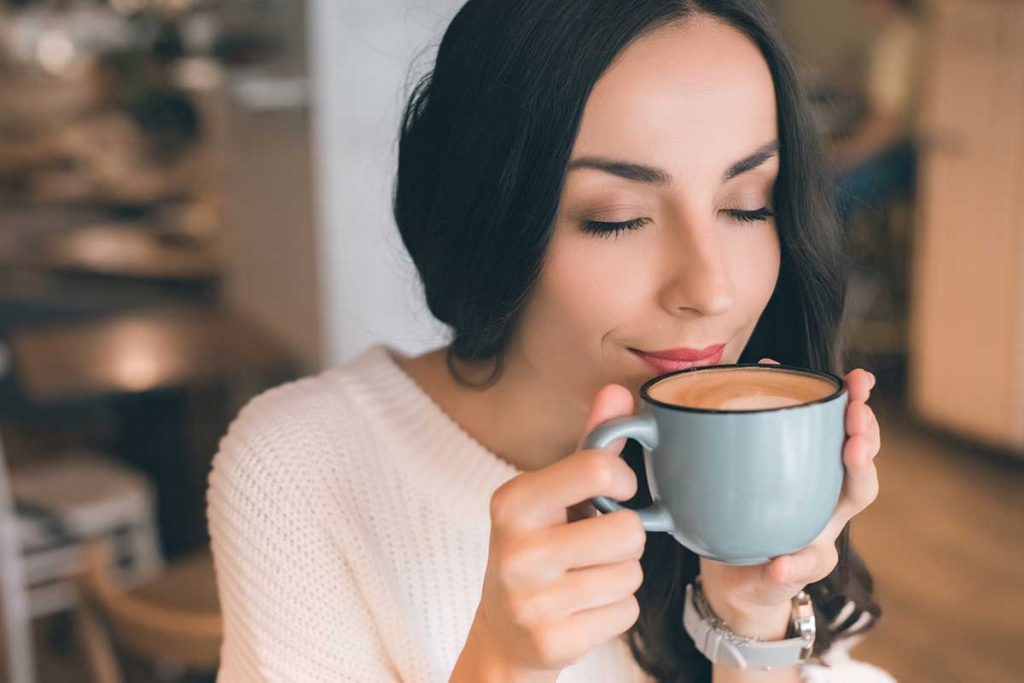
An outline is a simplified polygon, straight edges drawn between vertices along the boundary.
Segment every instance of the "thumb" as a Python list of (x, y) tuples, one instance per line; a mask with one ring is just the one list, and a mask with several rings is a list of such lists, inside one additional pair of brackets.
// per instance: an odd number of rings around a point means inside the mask
[[(586, 438), (594, 428), (603, 422), (615, 417), (632, 415), (634, 404), (633, 394), (625, 387), (617, 384), (608, 384), (601, 388), (594, 397), (584, 429), (577, 446), (577, 450), (583, 449)], [(621, 438), (609, 443), (606, 447), (620, 453), (625, 444), (625, 438)]]

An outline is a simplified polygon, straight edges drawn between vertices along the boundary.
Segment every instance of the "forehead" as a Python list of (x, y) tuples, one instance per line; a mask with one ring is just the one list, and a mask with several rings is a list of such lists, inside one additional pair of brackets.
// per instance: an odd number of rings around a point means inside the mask
[(627, 46), (597, 82), (587, 101), (572, 156), (599, 154), (659, 165), (675, 176), (704, 178), (713, 168), (719, 170), (777, 136), (775, 98), (772, 76), (761, 52), (744, 33), (720, 21), (702, 17), (662, 27)]

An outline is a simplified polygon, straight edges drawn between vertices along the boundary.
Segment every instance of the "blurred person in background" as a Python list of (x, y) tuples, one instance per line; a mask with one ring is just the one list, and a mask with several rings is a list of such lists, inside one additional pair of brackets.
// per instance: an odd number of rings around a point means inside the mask
[[(226, 629), (219, 678), (222, 683), (298, 680), (350, 681), (697, 682), (892, 682), (883, 670), (851, 658), (848, 650), (880, 617), (871, 575), (850, 543), (848, 522), (877, 496), (878, 422), (866, 403), (875, 379), (861, 368), (844, 374), (849, 390), (844, 491), (832, 521), (808, 547), (759, 566), (730, 566), (703, 559), (663, 532), (646, 535), (634, 509), (597, 516), (589, 498), (601, 494), (642, 505), (645, 488), (634, 442), (621, 459), (616, 449), (581, 449), (582, 437), (600, 421), (633, 413), (640, 386), (656, 373), (649, 353), (670, 347), (714, 347), (721, 363), (778, 361), (844, 373), (838, 326), (845, 293), (842, 247), (821, 147), (793, 65), (762, 5), (751, 0), (469, 0), (452, 20), (440, 43), (434, 69), (413, 88), (400, 130), (393, 213), (434, 317), (452, 328), (452, 343), (412, 358), (379, 343), (345, 365), (264, 393), (245, 407), (221, 442), (210, 477), (208, 518)], [(794, 595), (810, 593), (818, 625), (812, 660), (768, 672), (710, 663), (682, 626), (685, 590), (699, 575), (716, 614), (738, 635), (772, 641), (786, 637)]]
[(844, 224), (858, 206), (878, 207), (892, 197), (913, 197), (917, 168), (916, 126), (921, 95), (924, 40), (920, 0), (859, 0), (867, 18), (877, 32), (870, 47), (865, 86), (867, 114), (849, 135), (834, 145), (832, 155), (837, 171), (837, 203)]

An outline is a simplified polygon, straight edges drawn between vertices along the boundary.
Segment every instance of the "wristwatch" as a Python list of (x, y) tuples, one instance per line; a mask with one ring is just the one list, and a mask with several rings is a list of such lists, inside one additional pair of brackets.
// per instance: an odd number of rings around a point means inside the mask
[(707, 600), (699, 576), (686, 587), (686, 598), (683, 616), (684, 628), (694, 641), (698, 650), (712, 662), (717, 662), (740, 668), (751, 668), (769, 671), (774, 668), (796, 665), (807, 661), (811, 655), (816, 633), (815, 619), (810, 597), (803, 591), (793, 598), (792, 620), (784, 640), (770, 641), (760, 638), (746, 637), (733, 633), (723, 621), (715, 614)]

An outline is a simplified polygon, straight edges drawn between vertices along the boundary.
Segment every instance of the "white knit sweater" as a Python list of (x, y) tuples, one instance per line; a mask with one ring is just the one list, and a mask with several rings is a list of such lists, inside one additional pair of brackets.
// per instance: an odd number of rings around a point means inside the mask
[[(471, 438), (394, 362), (392, 349), (375, 344), (345, 366), (272, 389), (247, 404), (222, 440), (210, 478), (208, 513), (225, 629), (219, 683), (385, 681), (446, 682), (464, 644), (479, 600), (488, 553), (490, 497), (494, 489), (520, 472)], [(649, 681), (635, 663), (623, 638), (617, 638), (595, 649), (561, 673), (559, 683), (621, 683)], [(849, 659), (845, 649), (835, 648), (834, 668), (805, 667), (806, 680), (881, 683), (893, 680), (881, 670)]]

